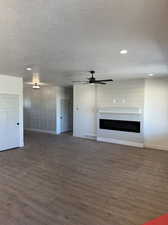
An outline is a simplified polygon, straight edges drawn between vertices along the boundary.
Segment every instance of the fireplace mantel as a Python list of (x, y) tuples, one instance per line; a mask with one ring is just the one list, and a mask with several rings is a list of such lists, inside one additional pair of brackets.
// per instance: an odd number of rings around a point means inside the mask
[(142, 112), (141, 108), (135, 107), (112, 107), (110, 108), (102, 108), (98, 109), (97, 113), (100, 114), (142, 114)]

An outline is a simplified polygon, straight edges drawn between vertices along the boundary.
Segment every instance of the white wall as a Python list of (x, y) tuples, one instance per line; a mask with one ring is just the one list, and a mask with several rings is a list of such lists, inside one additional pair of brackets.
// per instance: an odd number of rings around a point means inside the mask
[(112, 107), (116, 106), (119, 107), (138, 107), (143, 109), (144, 105), (144, 80), (140, 79), (142, 80), (133, 80), (119, 81), (115, 81), (110, 85), (98, 85), (97, 88), (97, 107), (99, 108)]
[(168, 150), (168, 79), (147, 79), (145, 83), (145, 111), (144, 115), (145, 125), (145, 146), (148, 147), (153, 148), (164, 149)]
[[(142, 112), (144, 107), (144, 80), (130, 80), (128, 81), (120, 81), (114, 82), (110, 85), (98, 85), (94, 86), (88, 85), (75, 85), (74, 88), (74, 136), (85, 137), (95, 137), (99, 135), (103, 136), (103, 133), (97, 133), (96, 116), (96, 111), (101, 108), (120, 107), (136, 107), (141, 108)], [(113, 135), (113, 138), (120, 139), (122, 135), (122, 138), (128, 141), (131, 139), (136, 142), (143, 142), (143, 115), (140, 119), (142, 124), (142, 131), (140, 135), (136, 134), (116, 132), (112, 134), (104, 131), (104, 133), (107, 138)]]
[(86, 138), (96, 138), (96, 116), (95, 118), (96, 112), (96, 90), (95, 86), (89, 85), (75, 85), (74, 88), (74, 94), (73, 92), (74, 100), (74, 114), (73, 131), (73, 135), (76, 136)]
[[(152, 78), (144, 80), (137, 80), (119, 81), (115, 82), (111, 85), (93, 87), (86, 85), (76, 85), (74, 88), (74, 136), (86, 137), (89, 133), (93, 135), (96, 133), (95, 120), (92, 118), (96, 118), (96, 109), (117, 107), (139, 107), (142, 111), (142, 116), (141, 120), (143, 124), (143, 132), (141, 137), (134, 134), (132, 136), (126, 133), (125, 135), (122, 134), (118, 136), (119, 133), (115, 132), (115, 133), (107, 131), (107, 132), (102, 134), (98, 132), (97, 135), (103, 137), (104, 134), (106, 138), (113, 136), (112, 137), (116, 139), (120, 138), (125, 141), (125, 140), (129, 141), (133, 140), (137, 142), (143, 142), (146, 147), (151, 148), (168, 150), (168, 79), (164, 78)], [(132, 120), (135, 120), (135, 115), (132, 115)], [(97, 94), (94, 96), (93, 92)]]
[(24, 146), (23, 129), (23, 82), (22, 78), (14, 77), (12, 76), (0, 75), (0, 94), (11, 94), (18, 95), (19, 97), (19, 119), (20, 127), (19, 125), (20, 133), (20, 147)]
[(125, 120), (132, 121), (141, 121), (141, 132), (139, 133), (127, 132), (117, 131), (105, 130), (99, 129), (99, 117), (97, 123), (97, 138), (100, 140), (105, 140), (110, 142), (119, 143), (131, 144), (137, 146), (143, 146), (144, 140), (143, 118), (144, 104), (144, 80), (140, 79), (138, 80), (115, 81), (110, 85), (103, 86), (98, 84), (97, 88), (97, 108), (100, 109), (111, 108), (115, 107), (121, 110), (126, 108), (130, 110), (134, 108), (141, 109), (139, 110), (143, 113), (141, 114), (105, 114), (101, 114), (101, 118), (106, 119), (110, 118), (111, 119)]

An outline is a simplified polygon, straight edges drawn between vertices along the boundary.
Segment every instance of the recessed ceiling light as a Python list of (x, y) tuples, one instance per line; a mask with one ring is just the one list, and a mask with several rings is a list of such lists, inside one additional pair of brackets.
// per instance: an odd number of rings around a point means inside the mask
[(122, 49), (120, 52), (120, 54), (127, 54), (128, 52), (126, 49)]
[(155, 76), (154, 75), (153, 73), (151, 73), (147, 75), (151, 76)]
[(33, 69), (31, 67), (27, 67), (26, 69), (27, 71), (31, 71)]

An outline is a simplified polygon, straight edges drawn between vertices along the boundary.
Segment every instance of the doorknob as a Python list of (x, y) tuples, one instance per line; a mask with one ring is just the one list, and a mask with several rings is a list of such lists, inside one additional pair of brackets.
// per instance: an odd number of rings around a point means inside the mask
[(19, 122), (16, 124), (19, 125)]

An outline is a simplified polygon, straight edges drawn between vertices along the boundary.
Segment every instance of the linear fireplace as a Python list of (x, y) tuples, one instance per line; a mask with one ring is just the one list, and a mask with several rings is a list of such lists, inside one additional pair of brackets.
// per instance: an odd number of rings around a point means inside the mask
[(120, 107), (114, 106), (116, 107), (106, 108), (99, 108), (97, 112), (97, 140), (100, 141), (113, 143), (120, 144), (135, 146), (139, 147), (143, 147), (143, 143), (144, 139), (143, 134), (143, 108), (133, 107)]
[(140, 129), (141, 125), (140, 126), (140, 121), (132, 121), (120, 120), (104, 119), (99, 119), (99, 127), (100, 129), (111, 130), (120, 131), (129, 132), (140, 133)]

